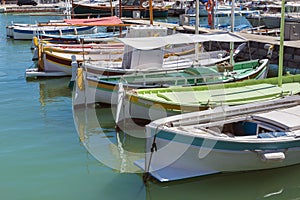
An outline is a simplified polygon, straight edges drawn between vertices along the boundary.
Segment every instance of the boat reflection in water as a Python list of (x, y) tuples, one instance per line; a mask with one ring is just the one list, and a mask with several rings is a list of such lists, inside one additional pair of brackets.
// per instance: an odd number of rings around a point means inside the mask
[(145, 139), (138, 135), (145, 135), (144, 130), (138, 129), (134, 126), (126, 125), (126, 132), (121, 130), (116, 132), (114, 119), (110, 105), (100, 104), (102, 105), (74, 107), (73, 114), (75, 124), (80, 140), (90, 154), (104, 165), (122, 173), (143, 173), (138, 167), (134, 165), (134, 161), (144, 157)]
[(189, 179), (182, 181), (177, 181), (165, 183), (153, 182), (149, 181), (147, 184), (146, 191), (147, 200), (166, 199), (224, 199), (237, 200), (241, 199), (245, 200), (262, 199), (298, 199), (300, 195), (299, 186), (300, 186), (299, 173), (300, 166), (295, 165), (295, 166), (280, 168), (272, 170), (267, 170), (247, 172), (237, 173), (228, 173), (212, 175), (197, 178)]
[(39, 93), (40, 95), (39, 100), (42, 107), (44, 107), (47, 103), (51, 103), (60, 101), (64, 101), (64, 97), (70, 99), (72, 91), (69, 87), (70, 77), (60, 77), (58, 78), (46, 78), (32, 79), (27, 82), (30, 83), (34, 83), (38, 82), (39, 84)]

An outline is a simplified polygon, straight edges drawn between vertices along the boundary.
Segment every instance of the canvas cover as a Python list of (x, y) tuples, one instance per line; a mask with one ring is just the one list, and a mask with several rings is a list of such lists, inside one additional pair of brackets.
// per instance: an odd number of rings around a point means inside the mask
[(85, 19), (64, 19), (64, 23), (65, 22), (71, 25), (79, 25), (77, 24), (88, 26), (103, 26), (112, 25), (123, 24), (122, 20), (119, 18), (115, 16), (110, 16), (112, 17), (93, 18)]
[(149, 50), (163, 47), (167, 45), (178, 44), (199, 43), (211, 41), (220, 42), (243, 42), (247, 41), (246, 39), (242, 37), (232, 33), (226, 32), (219, 32), (221, 33), (205, 34), (175, 34), (162, 37), (151, 37), (129, 38), (118, 38), (118, 40), (122, 42), (126, 45), (142, 50)]
[(273, 124), (279, 124), (287, 129), (291, 131), (295, 130), (300, 129), (300, 106), (293, 106), (295, 107), (287, 108), (288, 109), (275, 110), (270, 112), (259, 114), (257, 114), (253, 115), (253, 118), (259, 120), (272, 123)]

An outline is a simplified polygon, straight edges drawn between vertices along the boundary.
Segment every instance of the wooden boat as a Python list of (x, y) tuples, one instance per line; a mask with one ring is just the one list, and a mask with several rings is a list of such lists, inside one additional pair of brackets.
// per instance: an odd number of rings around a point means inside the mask
[(276, 36), (276, 37), (280, 35), (280, 30), (276, 28), (277, 29), (270, 29), (264, 28), (264, 26), (260, 27), (259, 27), (248, 29), (243, 30), (240, 32), (245, 33), (249, 33), (259, 35), (265, 35), (272, 36)]
[[(82, 39), (90, 40), (90, 42), (95, 42), (93, 43), (102, 42), (102, 38), (122, 37), (126, 34), (126, 30), (121, 31), (117, 30), (116, 31), (117, 27), (113, 27), (116, 29), (108, 33), (104, 28), (100, 29), (103, 31), (97, 31), (96, 33), (86, 34), (51, 34), (41, 33), (38, 35), (38, 39), (43, 42), (44, 41), (50, 42), (53, 43), (65, 44), (76, 43), (76, 44), (80, 43)], [(95, 25), (105, 27), (115, 26), (124, 25), (120, 18), (119, 18), (115, 16), (114, 16), (109, 17), (96, 18), (88, 19), (74, 19), (70, 21), (68, 19), (67, 23), (78, 24), (84, 24)]]
[(87, 26), (77, 27), (69, 25), (69, 26), (40, 26), (36, 24), (14, 24), (6, 27), (7, 31), (7, 36), (12, 38), (16, 40), (32, 40), (34, 36), (35, 36), (40, 33), (55, 34), (59, 35), (62, 34), (72, 34), (70, 33), (79, 34), (96, 33), (97, 29), (95, 26)]
[(255, 103), (231, 107), (220, 107), (210, 110), (198, 112), (194, 112), (160, 119), (153, 122), (146, 126), (146, 136), (147, 140), (145, 161), (135, 162), (142, 168), (160, 181), (169, 181), (216, 173), (258, 170), (282, 167), (298, 164), (300, 163), (300, 96), (296, 95), (275, 100)]
[[(110, 66), (112, 71), (114, 70), (113, 65), (121, 72), (115, 72), (121, 74), (125, 74), (126, 71), (122, 70), (122, 61), (124, 53), (124, 43), (109, 42), (108, 40), (106, 44), (105, 41), (101, 44), (94, 44), (72, 45), (47, 45), (43, 47), (39, 47), (34, 55), (33, 60), (38, 60), (38, 68), (26, 69), (26, 77), (35, 76), (39, 74), (47, 76), (48, 73), (50, 77), (53, 73), (58, 75), (71, 76), (72, 74), (72, 61), (77, 62), (79, 66), (82, 62), (94, 63), (96, 62), (100, 65), (104, 67)], [(170, 56), (170, 51), (165, 54), (166, 58), (164, 64), (165, 67), (169, 66), (171, 67), (181, 62), (185, 66), (192, 66), (191, 56), (189, 55), (180, 57), (175, 59), (174, 56)], [(178, 52), (178, 54), (190, 53), (194, 49), (193, 45), (174, 48), (176, 47), (172, 48), (173, 52)], [(103, 72), (96, 69), (100, 66), (96, 66), (93, 72), (92, 66), (88, 68), (88, 71), (99, 75)], [(226, 51), (218, 51), (214, 52), (210, 52), (211, 55), (215, 54), (215, 58), (218, 55), (226, 54)], [(38, 53), (40, 48), (42, 48), (42, 52)], [(202, 54), (205, 55), (209, 57), (208, 54)], [(180, 51), (184, 50), (184, 52)]]
[(6, 27), (7, 36), (16, 39), (32, 40), (35, 35), (36, 37), (39, 33), (54, 34), (58, 35), (69, 34), (89, 34), (97, 32), (97, 26), (101, 26), (104, 24), (109, 25), (113, 25), (117, 26), (123, 23), (119, 18), (115, 17), (108, 17), (105, 18), (76, 19), (53, 20), (46, 23), (30, 24), (13, 24)]
[[(271, 4), (267, 5), (261, 5), (256, 6), (256, 9), (260, 10), (260, 13), (254, 14), (247, 16), (246, 17), (248, 21), (250, 21), (253, 26), (265, 26), (265, 28), (270, 29), (278, 29), (280, 28), (281, 18), (281, 1), (278, 1), (277, 4), (272, 4), (275, 2), (271, 2)], [(285, 12), (283, 17), (284, 17), (285, 22), (299, 22), (300, 20), (299, 16), (300, 4), (297, 2), (287, 2), (289, 1), (285, 2)]]
[[(83, 67), (87, 72), (99, 75), (120, 75), (128, 73), (133, 73), (139, 71), (154, 71), (182, 69), (192, 66), (195, 61), (195, 41), (208, 41), (212, 39), (222, 41), (226, 41), (233, 40), (237, 42), (244, 42), (245, 39), (235, 35), (226, 33), (202, 36), (197, 39), (193, 35), (185, 34), (179, 34), (157, 37), (142, 37), (140, 36), (159, 35), (166, 35), (167, 28), (163, 27), (158, 27), (132, 26), (129, 30), (126, 38), (115, 38), (125, 46), (123, 53), (120, 57), (118, 49), (116, 54), (112, 49), (107, 54), (99, 55), (100, 59), (96, 59), (97, 55), (91, 55), (93, 57), (85, 56), (84, 63), (83, 61), (83, 57), (76, 55), (78, 62), (83, 62)], [(55, 52), (46, 51), (43, 58), (44, 60), (42, 69), (32, 69), (26, 71), (29, 73), (34, 72), (35, 75), (37, 71), (45, 72), (64, 72), (64, 75), (71, 75), (72, 73), (71, 59), (72, 55)], [(229, 56), (225, 50), (219, 50), (221, 51), (206, 52), (198, 54), (198, 60), (201, 65), (210, 65), (215, 63), (224, 61), (229, 59)], [(235, 55), (239, 53), (246, 44), (241, 44), (236, 50), (234, 54)], [(108, 59), (103, 59), (103, 56), (107, 56)]]
[[(57, 52), (63, 54), (83, 54), (87, 53), (102, 54), (101, 50), (123, 50), (124, 46), (123, 44), (118, 42), (114, 42), (113, 40), (106, 40), (101, 43), (97, 43), (77, 44), (61, 44), (51, 43), (47, 43), (41, 46), (42, 50), (40, 51), (44, 52), (48, 51), (49, 52)], [(38, 45), (37, 51), (38, 53), (40, 47)]]
[[(53, 52), (47, 51), (43, 52), (43, 43), (38, 43), (36, 38), (35, 46), (42, 45), (38, 47), (38, 54), (37, 58), (39, 59), (38, 66), (37, 68), (31, 68), (26, 70), (26, 77), (39, 76), (70, 76), (72, 73), (72, 62), (77, 63), (83, 62), (84, 57), (86, 62), (93, 60), (95, 61), (97, 56), (93, 54), (93, 59), (90, 59), (86, 56), (82, 56), (77, 58), (76, 55), (65, 54), (56, 52), (54, 56)], [(142, 36), (147, 36), (148, 34), (167, 35), (167, 29), (162, 27), (145, 27), (144, 25), (142, 29), (140, 26), (132, 26), (129, 28), (129, 32), (127, 32), (127, 37)], [(114, 50), (109, 48), (109, 53), (104, 52), (104, 56), (109, 56), (109, 60), (104, 61), (100, 59), (102, 65), (110, 65), (108, 66), (114, 65), (121, 66), (122, 55), (120, 60), (118, 55), (121, 49), (117, 48)], [(110, 43), (111, 41), (116, 42), (116, 40), (109, 38), (110, 39), (101, 40), (101, 43)], [(85, 38), (82, 43), (83, 44), (87, 43)], [(124, 45), (124, 44), (117, 41), (119, 44)], [(114, 53), (119, 58), (116, 59)], [(99, 55), (99, 57), (103, 57), (103, 55)], [(47, 66), (45, 69), (45, 64)], [(117, 53), (113, 52), (116, 51)]]
[[(41, 59), (37, 58), (38, 60), (38, 68), (32, 68), (26, 69), (25, 73), (26, 77), (41, 76), (72, 76), (72, 62), (76, 63), (76, 67), (85, 60), (97, 60), (97, 61), (101, 60), (106, 62), (116, 60), (121, 60), (122, 58), (124, 46), (119, 44), (103, 44), (99, 45), (98, 44), (96, 49), (85, 49), (87, 51), (84, 51), (84, 48), (71, 48), (69, 45), (67, 50), (59, 47), (49, 47), (40, 55)], [(67, 52), (60, 52), (65, 51)]]
[[(118, 16), (119, 14), (119, 6), (117, 1), (117, 3), (113, 2), (110, 6), (110, 2), (104, 3), (89, 3), (73, 2), (72, 5), (72, 11), (73, 9), (75, 14), (89, 14), (93, 16), (111, 16), (115, 15)], [(148, 18), (150, 17), (149, 8), (149, 1), (137, 0), (133, 1), (123, 1), (122, 4), (122, 17), (141, 18)], [(163, 1), (162, 3), (158, 3), (154, 5), (153, 6), (152, 13), (153, 11), (153, 17), (162, 18), (168, 17), (168, 10), (165, 6), (164, 8)]]
[(126, 90), (145, 88), (156, 88), (178, 86), (186, 86), (223, 83), (253, 79), (262, 79), (267, 77), (269, 59), (263, 59), (261, 60), (254, 60), (239, 62), (236, 63), (232, 66), (226, 62), (221, 63), (214, 66), (204, 67), (193, 67), (182, 70), (155, 72), (157, 73), (137, 73), (119, 76), (95, 76), (93, 75), (89, 76), (85, 74), (86, 80), (87, 81), (86, 86), (95, 92), (95, 102), (98, 102), (110, 104), (117, 104), (117, 95), (119, 88), (118, 86), (121, 81)]
[(255, 102), (271, 100), (294, 94), (300, 93), (300, 75), (294, 75), (292, 76), (286, 76), (282, 87), (277, 87), (277, 78), (271, 78), (259, 80), (253, 80), (231, 83), (201, 86), (179, 87), (148, 89), (139, 89), (126, 92), (126, 98), (121, 99), (118, 104), (123, 107), (117, 122), (128, 119), (133, 119), (154, 120), (162, 117), (189, 112), (209, 109), (215, 107), (224, 105), (231, 106)]
[(106, 38), (117, 37), (124, 35), (126, 32), (127, 31), (123, 31), (121, 34), (118, 32), (100, 32), (89, 34), (85, 34), (77, 35), (73, 34), (67, 35), (46, 34), (39, 34), (39, 39), (45, 41), (52, 43), (63, 44), (79, 44), (82, 39), (88, 39), (93, 40), (94, 43), (101, 42), (101, 40), (99, 41), (98, 39)]

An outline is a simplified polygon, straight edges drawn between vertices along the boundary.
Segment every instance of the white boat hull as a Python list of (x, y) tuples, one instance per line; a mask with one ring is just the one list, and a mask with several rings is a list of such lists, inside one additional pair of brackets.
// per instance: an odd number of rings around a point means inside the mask
[(69, 65), (63, 65), (59, 63), (54, 62), (45, 58), (45, 55), (44, 58), (44, 71), (47, 72), (62, 72), (70, 76), (72, 73), (72, 67)]
[[(296, 164), (300, 162), (299, 152), (300, 154), (300, 148), (295, 148), (284, 150), (285, 158), (283, 161), (264, 161), (259, 151), (255, 152), (246, 150), (242, 151), (238, 151), (218, 150), (213, 148), (214, 143), (211, 144), (211, 148), (205, 148), (189, 144), (185, 144), (173, 141), (165, 140), (156, 137), (156, 143), (159, 153), (154, 152), (152, 156), (149, 171), (150, 173), (161, 181), (167, 181), (198, 176), (223, 172), (232, 172), (243, 171), (258, 170), (282, 167)], [(177, 176), (175, 173), (168, 177), (168, 170), (172, 171), (175, 169), (181, 173)], [(148, 139), (147, 146), (147, 150), (150, 150), (153, 141)], [(143, 168), (149, 165), (147, 162)], [(171, 149), (174, 153), (170, 154)], [(149, 159), (150, 153), (148, 154), (148, 161)], [(182, 152), (176, 150), (180, 149)]]
[(300, 164), (299, 114), (300, 106), (300, 100), (299, 96), (292, 96), (272, 101), (262, 102), (230, 107), (220, 107), (210, 110), (190, 113), (183, 115), (178, 115), (166, 118), (162, 118), (151, 123), (146, 126), (146, 150), (145, 161), (137, 161), (136, 164), (162, 182), (175, 180), (223, 172), (233, 172), (270, 169)]

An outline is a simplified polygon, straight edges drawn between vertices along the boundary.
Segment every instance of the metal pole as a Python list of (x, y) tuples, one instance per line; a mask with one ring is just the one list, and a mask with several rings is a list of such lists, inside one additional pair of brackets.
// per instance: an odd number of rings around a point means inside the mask
[(149, 10), (150, 24), (153, 25), (153, 11), (152, 0), (149, 0)]
[(232, 0), (231, 13), (231, 32), (234, 32), (234, 28), (235, 24), (234, 25), (235, 19), (235, 12), (234, 14), (235, 6), (235, 0)]
[(281, 16), (280, 33), (280, 43), (279, 58), (278, 75), (278, 86), (281, 87), (282, 85), (282, 81), (283, 67), (284, 49), (284, 32), (285, 14), (285, 0), (282, 0), (281, 11)]
[(215, 6), (217, 2), (216, 0), (216, 2), (213, 0), (212, 3), (213, 1), (212, 5), (213, 7), (211, 11), (212, 19), (212, 27), (211, 25), (210, 29), (215, 29)]
[(198, 34), (199, 32), (199, 0), (196, 0), (196, 14), (195, 29), (195, 34)]
[(110, 4), (111, 12), (111, 16), (113, 16), (113, 11), (114, 9), (112, 4), (112, 0), (110, 0)]
[[(121, 20), (122, 16), (122, 0), (119, 0), (119, 17)], [(116, 15), (117, 15), (117, 14), (116, 13)]]
[[(234, 10), (235, 4), (235, 0), (232, 0), (231, 11), (231, 30), (232, 34), (234, 31), (234, 25), (235, 27), (234, 23), (235, 15)], [(234, 65), (233, 51), (234, 47), (234, 43), (232, 42), (230, 42), (230, 64)]]
[[(122, 16), (122, 0), (119, 0), (119, 17), (121, 20)], [(122, 31), (122, 27), (119, 27), (119, 30), (121, 36)], [(117, 16), (117, 13), (116, 14)]]
[(71, 13), (68, 12), (67, 14), (69, 18), (70, 16), (72, 20), (74, 17), (74, 10), (73, 5), (74, 1), (72, 0), (71, 1), (71, 5), (68, 4), (70, 4), (69, 0), (65, 1), (67, 2), (67, 6), (71, 6)]

